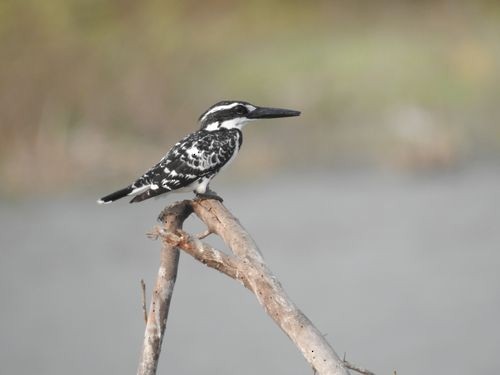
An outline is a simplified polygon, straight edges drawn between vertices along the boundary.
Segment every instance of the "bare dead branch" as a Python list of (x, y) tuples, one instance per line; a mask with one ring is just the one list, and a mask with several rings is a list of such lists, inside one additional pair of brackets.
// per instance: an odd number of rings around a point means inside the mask
[(192, 207), (195, 213), (207, 226), (210, 231), (219, 235), (234, 254), (241, 258), (248, 258), (259, 262), (263, 262), (263, 257), (255, 242), (235, 217), (224, 207), (222, 203), (215, 200), (199, 200), (192, 202)]
[[(345, 364), (337, 355), (321, 333), (312, 323), (292, 302), (277, 279), (267, 266), (256, 244), (236, 218), (218, 200), (196, 200), (177, 203), (162, 212), (160, 219), (165, 223), (164, 227), (154, 231), (153, 236), (159, 237), (163, 240), (162, 263), (157, 282), (170, 287), (163, 298), (156, 298), (156, 290), (151, 304), (145, 338), (143, 356), (138, 374), (154, 374), (160, 352), (160, 346), (164, 331), (175, 276), (167, 281), (162, 272), (165, 267), (164, 253), (171, 254), (181, 249), (209, 267), (213, 268), (240, 282), (253, 293), (266, 312), (289, 337), (295, 344), (315, 371), (321, 375), (348, 375), (349, 373)], [(210, 246), (199, 239), (180, 230), (182, 223), (193, 210), (209, 229), (206, 233), (215, 233), (219, 235), (234, 255), (229, 255)], [(156, 318), (154, 310), (158, 306), (160, 310), (160, 318)], [(152, 364), (143, 372), (143, 363)], [(177, 268), (177, 261), (170, 260), (170, 266), (175, 263), (175, 271)], [(160, 321), (160, 329), (158, 329), (158, 321)], [(156, 301), (158, 305), (152, 304)]]
[(203, 232), (198, 234), (196, 237), (201, 240), (202, 239), (206, 238), (207, 237), (211, 234), (214, 232), (212, 232), (208, 229)]
[(187, 233), (179, 230), (176, 234), (168, 233), (163, 236), (166, 242), (181, 249), (202, 263), (223, 273), (232, 278), (237, 279), (239, 278), (238, 271), (239, 262), (236, 258), (229, 256), (194, 237), (191, 236)]
[(295, 344), (312, 367), (320, 374), (348, 374), (346, 367), (318, 329), (312, 323), (294, 304), (287, 295), (276, 277), (265, 264), (262, 255), (255, 242), (239, 222), (225, 207), (222, 203), (214, 200), (203, 200), (192, 203), (193, 211), (207, 226), (211, 230), (219, 235), (239, 260), (237, 267), (238, 280), (243, 281), (244, 285), (254, 293), (261, 305), (267, 313), (290, 338)]
[(148, 313), (147, 315), (146, 298), (146, 287), (145, 283), (143, 279), (141, 279), (141, 283), (142, 299), (142, 308), (144, 316), (144, 320), (147, 325)]
[[(169, 309), (177, 274), (179, 255), (179, 250), (164, 241), (160, 256), (160, 265), (156, 282), (151, 301), (145, 332), (142, 352), (137, 373), (139, 375), (154, 375), (156, 372), (166, 325)], [(183, 222), (192, 212), (190, 205), (185, 202), (180, 202), (169, 207), (163, 211), (160, 217), (166, 232), (174, 232), (182, 227)]]
[(342, 361), (344, 363), (345, 367), (356, 372), (360, 373), (364, 375), (376, 375), (368, 369), (362, 368), (347, 361), (345, 353)]

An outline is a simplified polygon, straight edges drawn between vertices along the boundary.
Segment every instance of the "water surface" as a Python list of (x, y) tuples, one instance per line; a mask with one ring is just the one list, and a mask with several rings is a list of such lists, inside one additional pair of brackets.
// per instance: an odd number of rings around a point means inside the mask
[[(472, 168), (451, 173), (417, 177), (368, 172), (322, 172), (279, 176), (247, 186), (233, 186), (221, 181), (213, 185), (257, 241), (271, 268), (278, 275), (289, 295), (320, 329), (340, 354), (347, 352), (347, 359), (380, 374), (421, 374), (426, 373), (499, 374), (498, 348), (500, 305), (500, 168)], [(74, 374), (135, 373), (143, 332), (139, 279), (144, 278), (150, 288), (158, 267), (159, 243), (147, 239), (144, 234), (154, 225), (157, 214), (169, 200), (158, 200), (132, 206), (125, 202), (99, 207), (93, 195), (12, 203), (0, 202), (0, 278), (1, 318), (0, 361), (3, 374)], [(254, 298), (241, 285), (183, 255), (173, 300), (159, 373), (249, 374), (264, 373), (301, 374), (313, 373), (292, 344), (264, 313)], [(191, 218), (187, 228), (198, 231), (200, 227)]]

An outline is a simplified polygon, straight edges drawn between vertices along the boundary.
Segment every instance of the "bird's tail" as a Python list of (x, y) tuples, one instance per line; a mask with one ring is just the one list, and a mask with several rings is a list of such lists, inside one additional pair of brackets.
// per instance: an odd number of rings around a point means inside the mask
[(98, 200), (97, 203), (102, 204), (107, 204), (113, 202), (126, 196), (131, 194), (132, 193), (134, 189), (131, 185), (127, 187), (122, 189), (114, 192)]

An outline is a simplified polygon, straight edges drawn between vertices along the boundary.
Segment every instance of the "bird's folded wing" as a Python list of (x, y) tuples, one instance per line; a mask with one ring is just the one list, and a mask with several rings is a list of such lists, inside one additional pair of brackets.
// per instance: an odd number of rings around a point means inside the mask
[(159, 186), (172, 190), (187, 186), (198, 179), (203, 177), (212, 175), (218, 172), (231, 158), (239, 146), (238, 136), (229, 131), (227, 132), (199, 132), (191, 134), (177, 143), (161, 161), (132, 184), (137, 188), (143, 186), (150, 185), (154, 188)]

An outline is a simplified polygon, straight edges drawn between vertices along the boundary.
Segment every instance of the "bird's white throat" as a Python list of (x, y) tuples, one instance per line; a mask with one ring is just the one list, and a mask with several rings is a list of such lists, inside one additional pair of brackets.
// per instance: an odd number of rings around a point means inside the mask
[(252, 121), (252, 120), (245, 117), (238, 117), (240, 118), (235, 118), (221, 122), (217, 121), (210, 124), (204, 128), (205, 130), (210, 131), (214, 131), (218, 130), (222, 128), (229, 129), (237, 129), (241, 130), (248, 122)]

